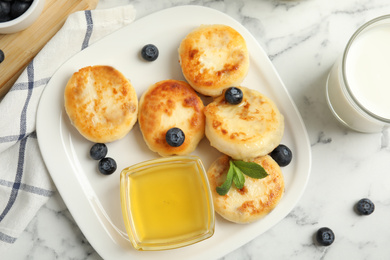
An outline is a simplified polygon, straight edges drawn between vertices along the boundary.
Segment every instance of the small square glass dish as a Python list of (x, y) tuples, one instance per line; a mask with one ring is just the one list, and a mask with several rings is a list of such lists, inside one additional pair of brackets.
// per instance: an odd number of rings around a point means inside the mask
[(211, 237), (214, 233), (215, 221), (215, 216), (212, 197), (206, 173), (200, 158), (193, 156), (171, 156), (147, 161), (125, 168), (120, 174), (120, 184), (121, 204), (124, 221), (129, 238), (135, 249), (148, 251), (173, 249), (196, 243)]

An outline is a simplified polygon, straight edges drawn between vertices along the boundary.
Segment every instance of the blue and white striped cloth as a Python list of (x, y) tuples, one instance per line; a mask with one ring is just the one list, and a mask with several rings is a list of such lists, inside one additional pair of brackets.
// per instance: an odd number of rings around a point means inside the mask
[(52, 182), (40, 153), (36, 132), (36, 113), (40, 97), (44, 89), (51, 77), (61, 64), (93, 42), (114, 31), (132, 22), (135, 18), (135, 9), (130, 5), (106, 9), (101, 9), (90, 11), (81, 11), (70, 15), (62, 28), (44, 47), (28, 66), (8, 93), (0, 102), (0, 255), (13, 244), (29, 223), (43, 204), (56, 192), (55, 186)]

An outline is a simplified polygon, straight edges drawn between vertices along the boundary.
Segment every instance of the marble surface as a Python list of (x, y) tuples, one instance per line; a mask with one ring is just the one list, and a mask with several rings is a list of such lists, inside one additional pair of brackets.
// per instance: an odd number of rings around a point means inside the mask
[[(341, 52), (351, 34), (363, 23), (377, 16), (390, 13), (390, 2), (386, 0), (346, 0), (340, 1), (318, 0), (181, 0), (161, 0), (157, 1), (145, 0), (100, 0), (98, 8), (102, 9), (127, 4), (133, 4), (137, 11), (137, 18), (173, 6), (187, 4), (204, 5), (224, 12), (240, 22), (253, 34), (270, 58), (297, 106), (308, 131), (312, 152), (312, 169), (310, 179), (302, 198), (290, 214), (277, 225), (265, 233), (243, 246), (231, 252), (225, 252), (224, 259), (390, 259), (390, 248), (388, 244), (390, 240), (390, 175), (388, 171), (390, 167), (390, 132), (386, 131), (376, 134), (363, 134), (351, 131), (340, 125), (333, 117), (327, 106), (324, 93), (325, 81), (330, 68)], [(101, 259), (85, 238), (69, 212), (58, 192), (39, 211), (22, 235), (1, 259)], [(317, 230), (325, 225), (335, 231), (336, 241), (329, 247), (318, 246), (313, 239)], [(369, 197), (376, 205), (376, 211), (370, 216), (359, 216), (353, 211), (354, 204), (363, 197)]]

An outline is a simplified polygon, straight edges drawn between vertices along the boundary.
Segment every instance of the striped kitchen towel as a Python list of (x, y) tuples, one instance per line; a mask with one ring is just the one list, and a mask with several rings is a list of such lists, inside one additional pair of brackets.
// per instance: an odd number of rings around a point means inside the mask
[[(39, 150), (36, 132), (36, 112), (41, 95), (51, 77), (61, 64), (93, 42), (114, 31), (132, 22), (135, 18), (135, 10), (132, 5), (128, 5), (107, 9), (99, 9), (91, 11), (81, 11), (70, 15), (62, 28), (45, 46), (31, 62), (8, 93), (0, 102), (0, 255), (15, 242), (39, 209), (54, 193), (56, 189), (48, 173)], [(4, 57), (7, 59), (7, 52)]]

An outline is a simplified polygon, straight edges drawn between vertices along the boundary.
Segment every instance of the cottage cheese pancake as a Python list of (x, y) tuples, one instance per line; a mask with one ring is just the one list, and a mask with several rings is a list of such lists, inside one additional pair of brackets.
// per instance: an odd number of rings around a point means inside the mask
[(206, 124), (205, 133), (210, 142), (210, 144), (221, 152), (230, 156), (235, 159), (249, 159), (268, 154), (279, 145), (284, 133), (284, 118), (276, 106), (269, 98), (254, 90), (243, 87), (239, 87), (243, 93), (243, 99), (241, 103), (236, 105), (232, 105), (226, 101), (224, 95), (216, 98), (210, 104), (205, 107)]
[(223, 196), (219, 195), (216, 191), (216, 187), (221, 185), (225, 181), (229, 165), (229, 157), (225, 155), (216, 160), (211, 166), (207, 173), (213, 198), (214, 206), (217, 213), (227, 220), (237, 223), (249, 223), (258, 220), (267, 214), (276, 207), (283, 195), (284, 191), (284, 179), (280, 168), (276, 162), (268, 155), (250, 160), (261, 165), (269, 175), (262, 179), (254, 179), (245, 175), (245, 183), (243, 189), (237, 189), (233, 184), (227, 194)]
[(110, 66), (90, 66), (81, 69), (72, 75), (66, 86), (64, 95), (65, 101), (65, 109), (72, 123), (79, 132), (87, 139), (93, 142), (104, 143), (115, 141), (125, 136), (133, 127), (137, 119), (138, 105), (138, 101), (136, 93), (133, 87), (129, 81), (122, 73)]
[[(150, 149), (158, 153), (163, 156), (174, 155), (183, 155), (188, 154), (195, 150), (199, 142), (204, 136), (205, 119), (203, 111), (204, 107), (202, 101), (193, 89), (185, 81), (171, 80), (165, 80), (156, 83), (150, 87), (142, 96), (140, 100), (139, 113), (138, 118), (141, 131), (145, 141)], [(170, 146), (166, 140), (166, 134), (168, 130), (175, 127), (182, 130), (185, 135), (184, 143), (177, 147)]]
[(230, 27), (225, 25), (203, 25), (188, 34), (182, 41), (179, 48), (179, 58), (183, 74), (186, 79), (193, 88), (200, 93), (209, 96), (219, 96), (225, 88), (239, 85), (243, 80), (247, 74), (249, 67), (249, 56), (245, 40), (237, 31)]

